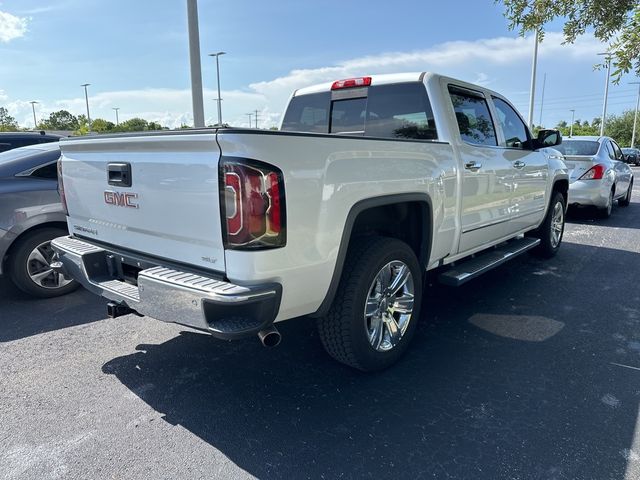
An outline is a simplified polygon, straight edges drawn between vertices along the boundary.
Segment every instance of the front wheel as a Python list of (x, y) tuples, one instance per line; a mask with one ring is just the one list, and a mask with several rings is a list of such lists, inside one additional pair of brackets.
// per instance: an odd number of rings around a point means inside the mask
[(535, 237), (540, 238), (540, 243), (534, 252), (544, 258), (550, 258), (556, 255), (561, 243), (564, 231), (565, 223), (565, 200), (563, 195), (559, 192), (555, 192), (553, 196), (546, 216), (542, 224), (535, 233)]
[(359, 239), (350, 247), (337, 293), (328, 314), (318, 320), (319, 335), (326, 350), (335, 360), (363, 371), (374, 371), (386, 368), (395, 363), (406, 350), (415, 332), (422, 296), (422, 270), (413, 250), (404, 242), (391, 238), (374, 237)]

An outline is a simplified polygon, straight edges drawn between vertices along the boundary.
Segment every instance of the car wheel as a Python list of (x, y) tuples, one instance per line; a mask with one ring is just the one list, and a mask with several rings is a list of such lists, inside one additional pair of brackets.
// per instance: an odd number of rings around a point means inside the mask
[(544, 258), (551, 258), (556, 255), (561, 243), (565, 226), (565, 212), (566, 212), (564, 196), (560, 192), (556, 192), (553, 196), (546, 216), (541, 226), (535, 232), (533, 236), (540, 239), (540, 243), (533, 252), (537, 255)]
[(619, 199), (618, 201), (618, 205), (622, 207), (626, 207), (630, 205), (633, 188), (633, 180), (631, 180), (631, 181), (626, 194), (625, 197)]
[(607, 204), (604, 208), (599, 208), (598, 211), (599, 218), (608, 219), (611, 215), (613, 207), (614, 195), (614, 191), (615, 190), (611, 189), (608, 199)]
[(8, 273), (11, 280), (20, 290), (34, 297), (45, 298), (60, 296), (71, 292), (78, 288), (77, 282), (67, 279), (49, 267), (54, 253), (50, 245), (51, 239), (68, 234), (65, 230), (54, 228), (43, 228), (25, 234), (17, 242), (10, 252), (8, 260)]
[(347, 365), (363, 371), (374, 371), (386, 368), (395, 363), (406, 350), (415, 332), (422, 296), (422, 270), (414, 252), (406, 243), (392, 238), (374, 237), (358, 240), (349, 250), (337, 293), (327, 315), (318, 319), (319, 336), (327, 352), (335, 359)]

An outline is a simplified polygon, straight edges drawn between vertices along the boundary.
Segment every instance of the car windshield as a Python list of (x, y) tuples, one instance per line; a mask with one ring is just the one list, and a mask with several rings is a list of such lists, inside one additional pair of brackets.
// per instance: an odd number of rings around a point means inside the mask
[(599, 147), (599, 142), (590, 140), (577, 140), (563, 139), (562, 144), (553, 147), (560, 151), (563, 155), (588, 156), (597, 154)]

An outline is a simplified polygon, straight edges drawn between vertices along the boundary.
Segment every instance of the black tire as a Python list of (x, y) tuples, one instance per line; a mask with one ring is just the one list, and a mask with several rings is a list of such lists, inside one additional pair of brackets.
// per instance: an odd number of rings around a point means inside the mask
[(598, 213), (598, 217), (602, 219), (607, 219), (611, 217), (613, 207), (614, 199), (613, 201), (614, 196), (614, 192), (613, 188), (610, 192), (607, 206), (603, 208), (598, 208), (597, 213)]
[(57, 237), (67, 235), (67, 231), (56, 228), (41, 228), (25, 234), (17, 242), (12, 248), (9, 254), (7, 268), (9, 279), (21, 290), (29, 295), (40, 298), (48, 298), (55, 297), (67, 294), (77, 289), (79, 285), (74, 281), (64, 286), (57, 288), (46, 288), (34, 282), (29, 275), (29, 255), (40, 245)]
[[(543, 258), (553, 258), (557, 253), (561, 244), (565, 225), (566, 209), (564, 196), (559, 192), (554, 192), (550, 205), (544, 220), (541, 226), (533, 232), (532, 236), (540, 239), (540, 243), (533, 251), (534, 254)], [(561, 230), (556, 244), (551, 230), (554, 230), (554, 216), (558, 214), (555, 206), (560, 205), (561, 225)]]
[[(415, 332), (419, 316), (422, 297), (423, 279), (422, 269), (412, 249), (405, 243), (396, 239), (380, 237), (355, 239), (348, 252), (338, 290), (327, 315), (318, 319), (319, 335), (324, 347), (331, 357), (344, 364), (363, 371), (376, 371), (384, 369), (395, 363), (406, 350)], [(414, 291), (413, 309), (405, 331), (396, 345), (387, 351), (378, 351), (370, 342), (367, 333), (367, 321), (365, 317), (365, 305), (374, 281), (381, 270), (392, 261), (401, 261), (407, 266), (412, 276)]]
[(633, 188), (633, 181), (632, 179), (628, 188), (627, 193), (623, 198), (618, 199), (618, 205), (621, 207), (626, 207), (630, 205)]

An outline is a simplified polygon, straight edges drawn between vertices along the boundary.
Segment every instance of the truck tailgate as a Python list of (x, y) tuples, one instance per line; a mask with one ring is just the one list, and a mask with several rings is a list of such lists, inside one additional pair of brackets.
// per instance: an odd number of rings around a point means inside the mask
[[(134, 136), (97, 137), (65, 140), (61, 142), (64, 188), (69, 214), (69, 231), (76, 235), (135, 251), (224, 273), (224, 249), (221, 230), (218, 166), (220, 151), (215, 138), (215, 130), (184, 133), (176, 132)], [(116, 181), (124, 176), (125, 181), (120, 184)], [(130, 187), (127, 178), (130, 174)]]

